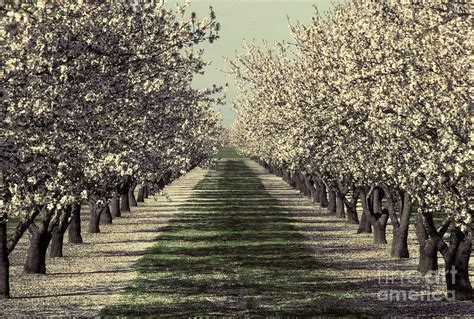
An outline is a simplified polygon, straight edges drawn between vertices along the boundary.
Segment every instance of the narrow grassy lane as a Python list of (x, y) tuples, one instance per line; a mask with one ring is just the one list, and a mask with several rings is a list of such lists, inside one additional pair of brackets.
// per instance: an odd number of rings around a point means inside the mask
[(116, 304), (110, 306), (103, 310), (103, 315), (152, 315), (156, 316), (223, 315), (243, 316), (250, 315), (272, 315), (349, 314), (352, 310), (345, 307), (353, 297), (348, 293), (327, 294), (336, 283), (315, 260), (307, 246), (302, 231), (292, 224), (291, 217), (280, 208), (278, 203), (266, 190), (258, 176), (241, 159), (229, 159), (220, 162), (216, 169), (211, 171), (194, 187), (193, 196), (181, 205), (179, 212), (162, 232), (156, 243), (136, 265), (139, 273), (138, 279), (129, 287)]

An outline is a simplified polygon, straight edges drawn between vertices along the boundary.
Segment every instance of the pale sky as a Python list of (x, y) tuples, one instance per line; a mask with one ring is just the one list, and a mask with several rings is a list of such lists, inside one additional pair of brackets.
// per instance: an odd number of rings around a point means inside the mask
[(208, 14), (210, 4), (214, 9), (218, 21), (221, 25), (220, 39), (213, 44), (205, 45), (205, 59), (213, 63), (206, 68), (204, 76), (200, 76), (195, 79), (195, 87), (209, 87), (213, 84), (222, 85), (229, 82), (229, 88), (226, 105), (220, 107), (225, 127), (230, 127), (234, 119), (235, 115), (232, 109), (234, 90), (232, 78), (221, 71), (226, 68), (225, 57), (234, 57), (236, 50), (240, 51), (243, 46), (243, 40), (250, 41), (254, 40), (259, 44), (263, 39), (271, 43), (275, 41), (290, 40), (287, 16), (292, 22), (299, 21), (307, 24), (315, 12), (312, 6), (316, 6), (321, 13), (333, 7), (330, 0), (192, 0), (191, 10), (196, 12), (198, 19)]

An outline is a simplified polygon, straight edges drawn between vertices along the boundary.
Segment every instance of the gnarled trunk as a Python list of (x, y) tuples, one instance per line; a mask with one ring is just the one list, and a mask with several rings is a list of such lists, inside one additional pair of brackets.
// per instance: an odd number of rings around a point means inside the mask
[(318, 204), (319, 202), (319, 193), (317, 191), (313, 182), (311, 182), (311, 186), (310, 190), (312, 201), (314, 204)]
[(132, 185), (132, 180), (130, 176), (125, 176), (127, 177), (124, 177), (121, 183), (119, 188), (120, 196), (120, 208), (121, 212), (129, 212), (131, 211), (130, 206), (130, 200), (129, 195), (130, 189)]
[(386, 234), (386, 230), (383, 224), (379, 222), (377, 222), (374, 226), (373, 224), (374, 234), (374, 243), (377, 244), (387, 244)]
[(72, 217), (71, 224), (70, 222), (68, 233), (68, 239), (69, 243), (78, 244), (82, 244), (83, 240), (81, 234), (81, 219), (80, 215), (81, 211), (81, 205), (78, 203), (74, 203), (72, 206), (72, 212), (71, 210)]
[(10, 296), (9, 273), (9, 266), (10, 266), (9, 262), (7, 244), (7, 227), (6, 216), (0, 217), (0, 299), (9, 298)]

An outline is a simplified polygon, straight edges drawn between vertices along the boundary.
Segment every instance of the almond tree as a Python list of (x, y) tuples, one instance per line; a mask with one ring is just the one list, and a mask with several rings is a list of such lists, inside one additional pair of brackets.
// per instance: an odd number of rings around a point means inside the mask
[[(455, 291), (457, 299), (472, 299), (472, 288), (469, 282), (468, 263), (471, 250), (472, 211), (469, 205), (469, 195), (472, 191), (472, 122), (468, 90), (470, 81), (461, 66), (470, 65), (470, 56), (466, 54), (470, 47), (469, 8), (465, 3), (441, 4), (415, 4), (351, 2), (337, 6), (324, 20), (316, 16), (309, 25), (290, 26), (296, 46), (275, 58), (270, 54), (271, 50), (249, 46), (233, 61), (231, 71), (236, 78), (240, 93), (236, 106), (239, 116), (233, 130), (234, 139), (247, 154), (255, 157), (304, 191), (306, 185), (301, 183), (302, 172), (312, 177), (307, 187), (323, 189), (320, 185), (325, 185), (329, 191), (329, 210), (343, 218), (345, 205), (350, 222), (358, 222), (356, 203), (360, 199), (364, 209), (358, 230), (365, 232), (374, 231), (374, 243), (386, 244), (386, 226), (390, 219), (393, 228), (392, 257), (408, 258), (407, 236), (411, 212), (417, 206), (420, 220), (416, 229), (420, 238), (421, 264), (423, 259), (429, 259), (427, 264), (435, 268), (436, 249), (442, 253), (446, 264), (448, 291)], [(442, 211), (446, 219), (439, 229), (435, 228), (432, 217), (435, 211)], [(451, 242), (448, 247), (442, 238), (452, 223)], [(429, 246), (435, 250), (428, 257), (423, 254)], [(295, 178), (288, 178), (287, 168), (293, 169)], [(345, 199), (350, 192), (353, 198)]]
[[(74, 230), (78, 230), (78, 204), (81, 199), (88, 199), (91, 210), (90, 232), (98, 232), (98, 221), (109, 200), (120, 192), (128, 194), (132, 181), (146, 174), (184, 171), (206, 159), (210, 151), (215, 149), (220, 131), (220, 120), (213, 110), (213, 104), (220, 101), (212, 95), (218, 92), (218, 88), (201, 91), (191, 89), (191, 81), (194, 74), (201, 72), (204, 64), (200, 52), (194, 52), (193, 47), (203, 41), (216, 39), (219, 27), (212, 10), (209, 18), (198, 22), (195, 14), (185, 19), (185, 8), (180, 6), (175, 10), (168, 10), (159, 5), (132, 6), (125, 4), (72, 3), (58, 4), (39, 2), (36, 6), (23, 5), (18, 8), (8, 8), (1, 21), (4, 32), (1, 36), (5, 44), (2, 50), (4, 76), (1, 81), (5, 96), (2, 102), (2, 178), (6, 187), (2, 197), (6, 207), (2, 216), (0, 290), (1, 296), (8, 297), (8, 255), (26, 230), (30, 230), (30, 245), (25, 266), (25, 272), (46, 273), (45, 258), (46, 250), (53, 237), (52, 255), (60, 256), (64, 232), (72, 219), (76, 224)], [(7, 242), (4, 227), (7, 219), (18, 215), (21, 219), (11, 240)]]

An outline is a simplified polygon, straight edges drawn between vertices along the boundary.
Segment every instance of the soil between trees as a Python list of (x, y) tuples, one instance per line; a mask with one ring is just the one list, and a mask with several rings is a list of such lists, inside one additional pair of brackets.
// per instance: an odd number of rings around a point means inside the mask
[[(48, 260), (48, 275), (20, 274), (26, 240), (12, 258), (14, 299), (0, 302), (0, 317), (61, 315), (66, 316), (120, 315), (144, 316), (188, 316), (193, 315), (270, 316), (387, 315), (468, 316), (474, 313), (474, 305), (469, 302), (436, 302), (415, 300), (385, 301), (378, 298), (377, 293), (390, 290), (414, 291), (420, 299), (428, 289), (416, 270), (418, 253), (415, 236), (410, 232), (410, 260), (393, 260), (387, 246), (373, 244), (371, 235), (356, 234), (357, 226), (349, 224), (313, 204), (279, 178), (270, 174), (257, 164), (247, 159), (234, 158), (220, 160), (217, 166), (208, 171), (197, 169), (180, 178), (165, 190), (171, 202), (162, 197), (149, 200), (110, 225), (104, 225), (101, 234), (85, 235), (85, 245), (66, 245), (64, 258)], [(429, 292), (443, 293), (443, 284), (429, 287)]]
[(362, 314), (360, 310), (350, 307), (354, 286), (329, 276), (314, 258), (310, 247), (305, 244), (305, 237), (297, 226), (292, 224), (292, 218), (267, 191), (256, 173), (244, 161), (230, 159), (219, 163), (216, 170), (211, 170), (194, 188), (194, 195), (179, 207), (179, 212), (162, 232), (156, 243), (136, 265), (139, 275), (134, 284), (127, 288), (120, 302), (104, 309), (103, 314), (112, 315), (170, 315), (175, 316), (234, 315), (280, 315), (287, 316), (319, 314)]

